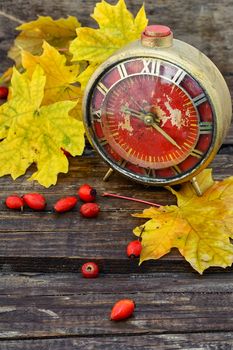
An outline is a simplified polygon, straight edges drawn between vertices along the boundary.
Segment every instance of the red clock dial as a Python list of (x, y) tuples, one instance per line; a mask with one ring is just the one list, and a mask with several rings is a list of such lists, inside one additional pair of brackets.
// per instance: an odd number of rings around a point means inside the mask
[(96, 147), (111, 165), (116, 165), (133, 175), (157, 179), (166, 179), (178, 177), (189, 172), (199, 164), (206, 155), (212, 144), (214, 131), (214, 125), (212, 108), (207, 96), (199, 84), (184, 70), (168, 62), (151, 58), (137, 58), (118, 63), (103, 75), (96, 84), (92, 94), (91, 109), (89, 115), (89, 123)]

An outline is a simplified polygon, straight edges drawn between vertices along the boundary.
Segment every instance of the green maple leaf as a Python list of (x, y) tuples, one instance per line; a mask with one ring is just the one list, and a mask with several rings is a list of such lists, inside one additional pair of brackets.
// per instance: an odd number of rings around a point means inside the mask
[(35, 162), (37, 166), (37, 171), (29, 178), (36, 180), (42, 185), (46, 187), (56, 183), (58, 172), (66, 173), (68, 170), (68, 160), (61, 150), (61, 148), (66, 149), (73, 156), (82, 154), (84, 147), (84, 130), (83, 123), (75, 119), (69, 115), (69, 111), (75, 106), (76, 102), (68, 101), (57, 102), (46, 106), (40, 106), (44, 96), (44, 88), (46, 83), (46, 79), (43, 69), (37, 65), (30, 79), (27, 73), (21, 74), (14, 68), (11, 84), (11, 97), (8, 102), (1, 106), (0, 111), (0, 136), (2, 140), (0, 143), (0, 176), (10, 174), (14, 179), (24, 174), (29, 166)]

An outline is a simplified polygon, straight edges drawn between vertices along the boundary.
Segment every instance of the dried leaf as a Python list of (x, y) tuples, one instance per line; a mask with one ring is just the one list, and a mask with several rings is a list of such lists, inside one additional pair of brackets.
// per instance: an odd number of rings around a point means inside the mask
[(58, 172), (66, 173), (68, 170), (68, 160), (61, 150), (61, 148), (66, 149), (73, 156), (82, 154), (84, 146), (84, 132), (83, 123), (75, 119), (69, 115), (69, 111), (74, 107), (76, 103), (70, 101), (58, 102), (45, 106), (40, 106), (44, 97), (44, 87), (46, 83), (46, 77), (41, 67), (37, 65), (30, 80), (27, 73), (21, 74), (14, 68), (11, 84), (12, 94), (11, 99), (0, 107), (0, 136), (2, 140), (0, 143), (0, 176), (10, 174), (14, 179), (25, 173), (26, 169), (35, 161), (38, 170), (30, 178), (36, 180), (41, 184), (46, 187), (56, 183)]
[(188, 182), (184, 184), (179, 192), (170, 189), (177, 198), (177, 205), (165, 206), (158, 208), (151, 208), (144, 210), (142, 214), (137, 214), (133, 216), (151, 219), (143, 225), (134, 229), (134, 233), (139, 236), (143, 226), (142, 243), (143, 247), (140, 259), (140, 263), (146, 260), (153, 259), (157, 259), (166, 254), (173, 248), (177, 248), (194, 269), (201, 273), (210, 266), (217, 266), (224, 267), (231, 266), (233, 259), (233, 246), (230, 241), (233, 236), (233, 176), (219, 182), (213, 182), (210, 170), (204, 170), (198, 177), (202, 188), (207, 189), (201, 197), (197, 196)]
[(63, 50), (68, 50), (70, 41), (76, 37), (76, 28), (80, 27), (80, 24), (76, 18), (72, 16), (66, 18), (62, 18), (55, 20), (48, 16), (39, 16), (37, 20), (25, 23), (17, 27), (16, 29), (22, 32), (16, 37), (14, 44), (8, 52), (8, 56), (15, 61), (17, 68), (21, 63), (21, 50), (27, 51), (34, 55), (40, 55), (42, 52), (42, 46), (44, 39), (51, 45), (58, 49), (59, 48)]
[(44, 97), (42, 103), (43, 105), (47, 105), (55, 102), (69, 100), (76, 102), (76, 107), (71, 111), (72, 116), (76, 117), (77, 119), (82, 120), (81, 111), (81, 105), (82, 95), (81, 90), (79, 86), (71, 85), (77, 82), (77, 78), (79, 71), (79, 65), (75, 65), (69, 66), (66, 65), (66, 58), (61, 54), (53, 47), (44, 40), (43, 47), (43, 54), (39, 56), (34, 56), (28, 52), (24, 51), (22, 53), (22, 63), (23, 67), (27, 70), (28, 75), (31, 77), (34, 71), (37, 64), (41, 66), (46, 76), (46, 81), (44, 93)]

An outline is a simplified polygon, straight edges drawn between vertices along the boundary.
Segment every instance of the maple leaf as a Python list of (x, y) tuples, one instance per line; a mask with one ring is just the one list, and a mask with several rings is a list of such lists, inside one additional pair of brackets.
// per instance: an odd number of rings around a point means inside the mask
[(61, 54), (53, 47), (44, 40), (43, 47), (43, 53), (39, 56), (35, 56), (30, 53), (26, 51), (22, 51), (22, 63), (23, 67), (27, 70), (28, 75), (31, 77), (34, 71), (37, 64), (41, 66), (46, 76), (46, 82), (44, 92), (44, 97), (42, 103), (44, 105), (60, 101), (71, 100), (77, 102), (75, 108), (69, 113), (73, 116), (82, 121), (81, 108), (82, 95), (80, 86), (71, 85), (77, 82), (77, 78), (79, 71), (79, 65), (66, 65), (66, 58)]
[(68, 161), (61, 148), (65, 149), (73, 156), (82, 154), (84, 147), (84, 130), (83, 123), (70, 116), (69, 112), (75, 106), (76, 102), (68, 101), (57, 102), (46, 106), (40, 106), (44, 96), (44, 87), (46, 83), (46, 77), (41, 67), (37, 65), (30, 79), (27, 73), (21, 74), (14, 67), (11, 83), (12, 94), (11, 99), (0, 107), (0, 138), (3, 139), (0, 143), (0, 176), (10, 174), (14, 179), (23, 174), (30, 165), (35, 162), (37, 166), (37, 171), (29, 178), (36, 180), (42, 185), (46, 187), (56, 183), (58, 172), (66, 173), (68, 170)]
[[(140, 38), (141, 33), (147, 25), (148, 21), (146, 17), (144, 6), (139, 10), (135, 18), (127, 8), (124, 0), (119, 0), (115, 6), (103, 1), (97, 4), (94, 10), (92, 17), (98, 24), (100, 28), (96, 29), (87, 27), (79, 28), (77, 30), (77, 38), (72, 41), (70, 45), (70, 51), (73, 55), (73, 61), (87, 60), (93, 67), (98, 65), (104, 61), (117, 50), (129, 43)], [(93, 70), (88, 68), (85, 72), (85, 80), (86, 82), (93, 72)]]
[(83, 91), (85, 88), (90, 78), (96, 69), (99, 65), (94, 63), (93, 63), (89, 65), (88, 66), (78, 77), (78, 81), (81, 85), (81, 90)]
[(80, 24), (76, 18), (77, 17), (70, 16), (66, 18), (62, 18), (55, 20), (48, 16), (39, 16), (37, 20), (25, 23), (15, 28), (21, 32), (16, 38), (13, 45), (8, 52), (8, 56), (16, 62), (16, 66), (20, 66), (21, 62), (21, 50), (27, 51), (35, 55), (40, 55), (42, 52), (42, 44), (45, 39), (50, 45), (63, 50), (65, 49), (68, 55), (68, 49), (70, 41), (76, 37), (76, 28), (80, 27)]
[(233, 236), (233, 176), (219, 182), (213, 182), (210, 170), (205, 170), (197, 176), (201, 188), (205, 190), (204, 194), (200, 197), (196, 195), (190, 183), (183, 184), (179, 192), (169, 188), (177, 198), (177, 205), (165, 206), (158, 208), (151, 208), (144, 210), (142, 214), (135, 214), (132, 216), (151, 219), (143, 225), (134, 229), (135, 235), (139, 236), (143, 228), (142, 239), (142, 244), (143, 248), (140, 258), (140, 263), (146, 260), (153, 259), (157, 259), (170, 252), (171, 248), (178, 248), (179, 251), (195, 270), (202, 274), (204, 270), (211, 266), (217, 266), (224, 267), (231, 266), (233, 259), (233, 246), (230, 241)]

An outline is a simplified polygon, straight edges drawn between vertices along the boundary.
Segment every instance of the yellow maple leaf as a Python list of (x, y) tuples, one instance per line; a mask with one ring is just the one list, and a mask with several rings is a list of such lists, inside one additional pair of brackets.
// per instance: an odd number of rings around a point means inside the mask
[(166, 254), (173, 248), (178, 248), (179, 251), (195, 270), (201, 273), (210, 266), (217, 266), (224, 267), (231, 266), (233, 262), (233, 246), (230, 241), (233, 236), (233, 176), (219, 182), (213, 182), (210, 170), (204, 170), (198, 177), (201, 188), (205, 190), (204, 194), (200, 197), (196, 195), (190, 183), (183, 184), (181, 190), (178, 192), (170, 188), (171, 192), (177, 196), (177, 205), (167, 206), (163, 206), (159, 208), (151, 208), (144, 210), (142, 214), (135, 214), (133, 216), (151, 219), (143, 225), (134, 229), (134, 233), (139, 236), (143, 227), (142, 240), (143, 247), (140, 258), (140, 263), (146, 260), (153, 259), (157, 259)]
[(81, 105), (82, 95), (81, 91), (80, 86), (71, 85), (77, 82), (77, 78), (79, 71), (79, 65), (66, 65), (66, 58), (56, 50), (53, 46), (49, 45), (45, 40), (43, 46), (43, 53), (39, 56), (35, 56), (30, 53), (26, 51), (22, 51), (22, 63), (23, 67), (27, 70), (28, 75), (31, 77), (34, 71), (37, 64), (41, 66), (46, 76), (46, 82), (44, 92), (44, 97), (42, 103), (43, 105), (47, 105), (55, 102), (69, 100), (76, 101), (76, 105), (71, 114), (78, 119), (82, 120), (81, 109)]
[(99, 65), (94, 63), (91, 63), (80, 75), (79, 73), (78, 80), (81, 85), (81, 90), (83, 91), (85, 88), (91, 76)]
[(112, 5), (108, 3), (103, 0), (103, 1), (97, 4), (91, 17), (98, 23), (100, 29), (107, 33), (108, 33), (128, 42), (138, 39), (145, 28), (148, 22), (145, 12), (144, 5), (140, 8), (135, 18), (133, 16), (131, 12), (127, 8), (124, 0), (119, 0), (116, 5)]
[[(14, 44), (8, 52), (8, 56), (15, 61), (17, 67), (21, 64), (21, 50), (27, 51), (35, 55), (40, 55), (42, 52), (42, 46), (44, 39), (51, 45), (57, 48), (68, 50), (69, 45), (70, 41), (76, 37), (76, 28), (80, 27), (80, 24), (76, 18), (77, 17), (70, 16), (66, 18), (62, 18), (55, 20), (48, 16), (39, 16), (37, 20), (25, 23), (24, 23), (16, 28), (18, 30), (22, 32), (16, 37)], [(68, 53), (68, 51), (64, 51)]]
[[(119, 0), (116, 5), (111, 5), (104, 1), (102, 1), (96, 5), (92, 17), (98, 24), (100, 28), (96, 29), (87, 27), (79, 28), (77, 30), (77, 38), (72, 41), (70, 45), (70, 51), (73, 55), (73, 61), (85, 60), (92, 64), (97, 66), (104, 61), (117, 50), (121, 48), (125, 45), (135, 40), (140, 38), (141, 33), (147, 25), (148, 21), (146, 17), (144, 6), (139, 10), (135, 18), (127, 8), (124, 0)], [(88, 81), (87, 77), (93, 73), (92, 69), (87, 69), (85, 73), (85, 81)]]
[(44, 87), (46, 83), (46, 77), (41, 67), (37, 65), (30, 79), (27, 73), (21, 74), (14, 68), (11, 84), (12, 92), (12, 98), (0, 107), (0, 136), (2, 140), (0, 143), (0, 176), (10, 174), (14, 179), (23, 174), (32, 163), (36, 163), (37, 167), (37, 171), (32, 175), (31, 179), (37, 180), (40, 184), (46, 187), (56, 183), (58, 172), (66, 173), (68, 170), (68, 160), (61, 150), (61, 148), (66, 149), (73, 156), (82, 154), (84, 147), (84, 130), (83, 123), (70, 116), (69, 112), (75, 106), (76, 102), (68, 101), (57, 102), (46, 106), (40, 106), (44, 96)]

